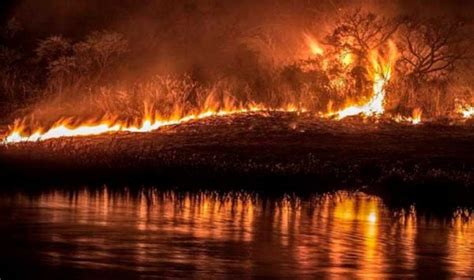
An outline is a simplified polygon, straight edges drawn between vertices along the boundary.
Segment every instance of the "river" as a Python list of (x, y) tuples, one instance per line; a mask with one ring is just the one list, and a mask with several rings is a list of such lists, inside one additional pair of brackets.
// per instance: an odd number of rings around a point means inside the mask
[(1, 280), (16, 276), (32, 275), (36, 278), (57, 278), (120, 279), (140, 276), (155, 278), (234, 278), (238, 277), (317, 278), (353, 277), (362, 279), (405, 278), (425, 277), (433, 279), (467, 277), (474, 277), (474, 224), (469, 212), (460, 210), (447, 216), (431, 215), (427, 212), (419, 213), (415, 206), (408, 209), (389, 209), (379, 198), (361, 193), (339, 192), (308, 197), (288, 196), (273, 196), (244, 192), (219, 193), (210, 191), (181, 192), (148, 188), (136, 190), (103, 188), (59, 189), (33, 193), (21, 191), (8, 192), (0, 196), (0, 239), (3, 266), (0, 276)]

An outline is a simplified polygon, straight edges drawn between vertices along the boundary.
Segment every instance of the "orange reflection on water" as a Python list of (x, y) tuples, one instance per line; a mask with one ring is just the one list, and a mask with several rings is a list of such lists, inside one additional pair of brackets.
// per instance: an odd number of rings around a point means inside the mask
[[(319, 277), (397, 278), (427, 276), (466, 277), (474, 274), (474, 226), (469, 212), (463, 212), (448, 220), (419, 216), (414, 208), (395, 212), (386, 208), (380, 199), (360, 193), (341, 192), (304, 199), (292, 196), (269, 198), (242, 192), (231, 193), (201, 192), (194, 193), (166, 191), (162, 192), (152, 188), (134, 192), (128, 190), (116, 191), (105, 187), (97, 189), (84, 189), (72, 192), (54, 191), (35, 196), (20, 194), (7, 198), (0, 198), (0, 207), (11, 207), (8, 212), (22, 222), (18, 232), (24, 232), (26, 227), (31, 237), (28, 244), (36, 242), (47, 246), (31, 246), (47, 265), (63, 267), (79, 267), (83, 269), (105, 269), (116, 268), (148, 275), (179, 276), (214, 277), (230, 273), (252, 276), (294, 277), (298, 276)], [(0, 223), (14, 231), (17, 223), (6, 224), (10, 219), (1, 219)], [(8, 244), (1, 245), (8, 252)]]
[[(474, 259), (473, 255), (474, 245), (474, 232), (472, 229), (474, 226), (473, 219), (466, 219), (466, 216), (470, 214), (463, 211), (458, 211), (456, 216), (451, 220), (451, 225), (453, 229), (450, 233), (448, 239), (448, 248), (450, 257), (449, 262), (453, 270), (458, 271), (462, 271), (469, 267), (474, 269)], [(474, 274), (466, 275), (469, 276), (474, 277)]]

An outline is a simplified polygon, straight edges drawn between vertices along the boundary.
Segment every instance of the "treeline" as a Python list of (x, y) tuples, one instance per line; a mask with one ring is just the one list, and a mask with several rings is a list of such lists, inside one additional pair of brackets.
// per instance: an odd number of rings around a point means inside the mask
[[(371, 53), (375, 51), (386, 57), (393, 55), (395, 59), (392, 68), (390, 81), (387, 87), (386, 107), (389, 112), (408, 114), (416, 108), (421, 109), (428, 117), (440, 117), (453, 115), (456, 105), (473, 104), (474, 100), (473, 85), (474, 80), (469, 73), (472, 71), (473, 47), (472, 26), (470, 22), (460, 18), (436, 17), (424, 17), (416, 15), (408, 15), (389, 17), (381, 16), (359, 9), (341, 13), (332, 31), (322, 38), (321, 42), (326, 50), (324, 54), (315, 58), (298, 62), (293, 67), (293, 73), (306, 78), (303, 64), (312, 64), (310, 77), (318, 77), (314, 91), (319, 96), (322, 91), (333, 102), (343, 103), (347, 100), (353, 100), (371, 94), (373, 82), (370, 77), (371, 67)], [(344, 61), (344, 56), (350, 54), (352, 62), (347, 65)], [(327, 60), (329, 55), (329, 66), (323, 69), (321, 63)]]
[[(472, 60), (472, 30), (471, 23), (460, 18), (408, 16), (383, 17), (367, 11), (357, 9), (339, 13), (328, 34), (321, 34), (320, 30), (304, 30), (317, 36), (325, 54), (317, 55), (308, 53), (304, 56), (298, 55), (308, 47), (303, 43), (294, 48), (294, 56), (282, 51), (281, 39), (286, 31), (266, 28), (261, 28), (247, 32), (233, 31), (230, 36), (235, 36), (234, 44), (229, 56), (217, 67), (207, 67), (208, 64), (216, 65), (215, 61), (203, 59), (182, 73), (173, 69), (168, 75), (161, 70), (155, 74), (151, 71), (142, 71), (136, 57), (140, 55), (141, 50), (129, 35), (110, 30), (94, 31), (80, 38), (69, 38), (59, 35), (48, 36), (38, 41), (34, 48), (23, 48), (16, 38), (22, 31), (22, 24), (13, 18), (1, 29), (2, 43), (0, 47), (0, 100), (3, 113), (9, 113), (22, 108), (33, 108), (34, 113), (45, 112), (46, 107), (56, 104), (55, 112), (66, 115), (103, 113), (118, 113), (137, 114), (143, 112), (144, 100), (154, 106), (157, 111), (169, 113), (179, 111), (186, 112), (213, 104), (224, 106), (231, 104), (264, 103), (274, 107), (290, 103), (315, 111), (324, 111), (342, 106), (350, 100), (355, 102), (371, 95), (373, 83), (370, 76), (370, 53), (375, 50), (387, 55), (391, 44), (396, 45), (397, 57), (387, 89), (386, 108), (390, 113), (409, 113), (415, 108), (421, 108), (426, 116), (438, 117), (451, 115), (458, 103), (472, 104), (474, 79), (470, 75)], [(146, 51), (150, 54), (150, 46), (155, 46), (158, 52), (162, 43), (158, 35), (147, 40)], [(188, 51), (193, 52), (192, 41), (185, 40)], [(232, 30), (227, 27), (217, 32), (226, 34)], [(341, 56), (351, 55), (351, 60), (348, 64)], [(196, 56), (207, 56), (200, 47)]]

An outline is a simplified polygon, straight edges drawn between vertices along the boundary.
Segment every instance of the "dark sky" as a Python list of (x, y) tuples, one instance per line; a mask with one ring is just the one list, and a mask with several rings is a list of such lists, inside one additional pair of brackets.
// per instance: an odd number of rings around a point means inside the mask
[[(14, 15), (19, 18), (29, 22), (31, 27), (37, 31), (47, 29), (59, 32), (69, 31), (71, 29), (86, 28), (90, 28), (94, 25), (100, 26), (112, 23), (134, 15), (144, 7), (152, 7), (154, 2), (182, 3), (207, 3), (216, 2), (216, 0), (185, 0), (181, 1), (157, 0), (80, 0), (2, 0), (0, 5), (2, 18), (5, 19)], [(356, 0), (350, 1), (344, 0), (326, 0), (312, 1), (302, 0), (292, 2), (309, 3), (317, 3), (317, 5), (324, 5), (343, 6), (348, 3), (353, 2), (363, 6), (369, 3), (374, 3), (382, 7), (387, 6), (398, 6), (401, 11), (409, 12), (411, 11), (419, 13), (462, 14), (469, 17), (474, 11), (474, 1), (470, 0)], [(219, 0), (220, 4), (237, 6), (252, 5), (260, 6), (265, 5), (274, 5), (279, 0), (273, 1), (265, 1), (267, 0), (253, 1), (244, 0), (236, 1), (223, 1)]]
[(0, 1), (0, 15), (2, 20), (9, 17), (13, 12), (13, 9), (19, 1), (7, 0), (2, 0), (4, 1)]

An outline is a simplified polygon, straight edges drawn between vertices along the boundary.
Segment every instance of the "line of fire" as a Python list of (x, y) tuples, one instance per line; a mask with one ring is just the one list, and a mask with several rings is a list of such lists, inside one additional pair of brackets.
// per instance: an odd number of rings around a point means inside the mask
[[(39, 40), (33, 56), (37, 63), (43, 64), (47, 73), (47, 85), (43, 93), (53, 99), (33, 106), (26, 115), (18, 117), (10, 126), (3, 140), (4, 144), (29, 141), (39, 141), (55, 138), (94, 135), (121, 131), (136, 132), (147, 132), (167, 126), (204, 118), (277, 111), (306, 113), (318, 118), (330, 118), (337, 121), (352, 116), (412, 124), (418, 124), (424, 121), (436, 122), (441, 119), (466, 120), (473, 116), (473, 97), (468, 85), (457, 84), (459, 77), (457, 72), (470, 58), (470, 39), (466, 33), (466, 25), (459, 19), (378, 16), (374, 13), (358, 9), (336, 14), (339, 19), (324, 31), (308, 29), (300, 32), (284, 60), (275, 40), (263, 30), (242, 39), (244, 56), (241, 63), (253, 63), (256, 72), (265, 71), (255, 80), (236, 80), (231, 75), (204, 82), (186, 72), (181, 76), (160, 75), (130, 86), (101, 84), (101, 78), (114, 76), (114, 70), (130, 52), (130, 41), (122, 34), (111, 31), (94, 32), (81, 40), (74, 41), (63, 36), (52, 36)], [(17, 69), (5, 69), (8, 73), (4, 77), (5, 91), (14, 91), (19, 84)], [(17, 58), (17, 51), (4, 48), (4, 55), (14, 63)], [(15, 32), (17, 22), (12, 18), (5, 32)], [(264, 83), (264, 89), (259, 88), (258, 82)]]

